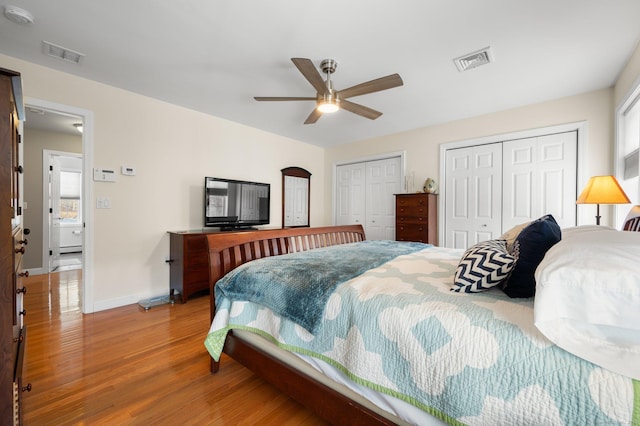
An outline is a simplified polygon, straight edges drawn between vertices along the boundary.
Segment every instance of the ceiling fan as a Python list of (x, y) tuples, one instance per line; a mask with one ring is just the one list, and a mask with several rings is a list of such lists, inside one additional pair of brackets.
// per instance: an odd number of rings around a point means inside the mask
[(304, 124), (311, 124), (316, 123), (323, 113), (328, 113), (343, 109), (372, 120), (378, 118), (383, 113), (367, 107), (347, 100), (349, 98), (385, 90), (403, 85), (403, 81), (397, 73), (356, 85), (343, 90), (336, 91), (333, 87), (331, 77), (337, 66), (337, 62), (332, 59), (326, 59), (322, 61), (320, 67), (327, 77), (325, 82), (322, 77), (310, 59), (302, 58), (291, 58), (293, 63), (314, 88), (317, 92), (315, 97), (253, 97), (257, 101), (316, 101), (317, 106), (306, 119)]

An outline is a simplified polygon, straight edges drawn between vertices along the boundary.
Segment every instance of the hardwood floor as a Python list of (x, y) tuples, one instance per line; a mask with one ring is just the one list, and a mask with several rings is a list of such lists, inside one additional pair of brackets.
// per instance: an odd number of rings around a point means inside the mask
[(209, 373), (209, 357), (203, 344), (209, 325), (208, 296), (196, 297), (183, 304), (155, 306), (146, 312), (136, 304), (86, 315), (81, 314), (78, 304), (81, 269), (25, 278), (24, 283), (28, 290), (25, 299), (27, 334), (26, 361), (23, 378), (32, 385), (32, 391), (23, 396), (24, 425), (110, 424), (179, 425), (230, 425), (243, 424), (322, 425), (326, 423), (228, 357), (223, 356), (220, 372), (214, 376)]

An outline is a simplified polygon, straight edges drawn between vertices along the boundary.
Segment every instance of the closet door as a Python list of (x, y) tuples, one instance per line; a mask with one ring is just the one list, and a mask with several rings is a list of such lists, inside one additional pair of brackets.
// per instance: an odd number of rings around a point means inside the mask
[(568, 132), (518, 140), (503, 142), (504, 157), (503, 166), (503, 188), (504, 200), (502, 228), (507, 230), (514, 226), (537, 218), (546, 214), (552, 214), (561, 227), (576, 226), (576, 187), (577, 131)]
[(366, 198), (365, 235), (368, 240), (395, 240), (395, 201), (394, 194), (401, 192), (401, 160), (399, 156), (392, 158), (366, 162), (365, 166), (366, 178)]
[(502, 167), (502, 149), (500, 143), (465, 148), (446, 150), (446, 177), (445, 222), (445, 246), (453, 248), (466, 248), (478, 242), (496, 238), (501, 234), (501, 189)]
[(365, 191), (366, 178), (365, 167), (365, 163), (355, 163), (355, 164), (336, 166), (336, 225), (361, 224), (365, 227), (365, 202), (366, 198)]

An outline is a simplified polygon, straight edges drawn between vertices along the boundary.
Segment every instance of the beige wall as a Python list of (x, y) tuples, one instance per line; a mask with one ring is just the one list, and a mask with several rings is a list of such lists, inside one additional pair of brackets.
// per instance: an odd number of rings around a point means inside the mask
[[(406, 151), (406, 173), (414, 172), (416, 185), (420, 188), (427, 176), (439, 180), (440, 165), (439, 150), (441, 144), (558, 125), (583, 121), (587, 121), (587, 133), (582, 174), (586, 179), (578, 185), (582, 186), (591, 175), (612, 173), (613, 138), (612, 115), (612, 89), (605, 89), (597, 91), (495, 113), (409, 131), (388, 136), (330, 148), (326, 152), (325, 175), (327, 191), (325, 195), (325, 214), (328, 222), (332, 221), (332, 187), (331, 176), (335, 162), (390, 152)], [(579, 219), (584, 216), (591, 217), (590, 206), (585, 206), (585, 209), (578, 208)]]
[(23, 268), (28, 269), (43, 267), (42, 253), (43, 235), (43, 215), (44, 211), (43, 200), (43, 149), (76, 153), (82, 153), (82, 138), (74, 135), (54, 132), (48, 132), (36, 129), (24, 128), (24, 200), (27, 204), (24, 210), (24, 227), (31, 231), (28, 237), (29, 244), (23, 260)]
[[(323, 203), (324, 185), (324, 151), (320, 148), (228, 121), (2, 55), (0, 55), (1, 66), (21, 72), (25, 97), (48, 101), (93, 111), (94, 122), (93, 147), (93, 167), (120, 169), (121, 165), (136, 166), (138, 175), (131, 177), (117, 174), (117, 183), (92, 182), (93, 246), (89, 248), (93, 253), (93, 276), (86, 278), (93, 282), (93, 300), (88, 310), (98, 310), (137, 302), (140, 299), (169, 294), (169, 268), (165, 261), (169, 256), (168, 230), (199, 229), (202, 225), (204, 175), (260, 181), (272, 184), (271, 227), (281, 226), (281, 169), (288, 166), (299, 166), (311, 171), (311, 226), (324, 225)], [(111, 198), (111, 209), (94, 209), (97, 196)]]
[(636, 49), (631, 56), (616, 82), (614, 91), (615, 95), (614, 100), (614, 106), (617, 108), (626, 98), (630, 93), (640, 82), (640, 45), (639, 43)]

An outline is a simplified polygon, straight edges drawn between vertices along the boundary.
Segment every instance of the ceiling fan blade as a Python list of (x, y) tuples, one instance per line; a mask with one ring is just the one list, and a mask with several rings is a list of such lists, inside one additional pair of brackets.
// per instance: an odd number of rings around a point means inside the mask
[(297, 68), (316, 90), (318, 94), (323, 94), (327, 91), (327, 87), (318, 70), (315, 66), (311, 60), (304, 58), (291, 58), (292, 61)]
[(338, 92), (339, 99), (345, 99), (347, 98), (385, 90), (403, 85), (403, 82), (398, 73), (383, 77), (363, 83), (356, 85)]
[(313, 124), (317, 122), (319, 118), (324, 114), (321, 112), (316, 108), (313, 109), (313, 110), (307, 118), (304, 123), (305, 124)]
[(362, 105), (358, 104), (345, 100), (340, 100), (340, 108), (372, 120), (376, 119), (383, 114), (380, 112)]
[(318, 99), (315, 97), (255, 97), (253, 98), (257, 101), (309, 101), (313, 100), (314, 101)]

